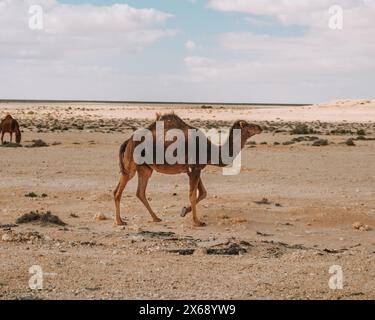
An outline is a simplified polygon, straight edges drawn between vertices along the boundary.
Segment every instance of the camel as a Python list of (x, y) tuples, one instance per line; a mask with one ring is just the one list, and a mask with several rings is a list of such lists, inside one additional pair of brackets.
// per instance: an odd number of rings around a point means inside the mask
[[(197, 160), (195, 164), (168, 164), (158, 164), (155, 160), (155, 140), (156, 122), (154, 122), (147, 128), (152, 132), (153, 140), (153, 151), (154, 155), (152, 163), (137, 164), (134, 158), (134, 151), (137, 145), (142, 143), (133, 138), (134, 134), (121, 145), (119, 152), (119, 158), (121, 174), (119, 182), (114, 192), (115, 210), (115, 225), (125, 225), (120, 214), (120, 203), (123, 191), (129, 181), (138, 173), (138, 185), (136, 195), (146, 208), (150, 214), (154, 222), (160, 222), (161, 220), (155, 213), (150, 206), (146, 196), (146, 190), (148, 182), (154, 170), (160, 173), (167, 174), (177, 174), (186, 173), (189, 177), (189, 195), (190, 205), (181, 209), (181, 216), (185, 216), (188, 213), (192, 211), (193, 225), (198, 227), (207, 225), (200, 221), (197, 215), (197, 204), (207, 196), (207, 192), (203, 184), (201, 177), (201, 171), (208, 165), (223, 167), (228, 166), (221, 160), (221, 152), (218, 163), (211, 162), (211, 150), (215, 148), (220, 151), (222, 147), (227, 143), (230, 151), (235, 156), (233, 148), (233, 133), (234, 129), (239, 129), (240, 135), (240, 144), (241, 148), (237, 148), (240, 152), (248, 139), (252, 136), (263, 132), (259, 125), (250, 124), (243, 120), (239, 120), (234, 123), (229, 132), (229, 136), (226, 142), (222, 145), (215, 145), (204, 134), (207, 144), (207, 163), (201, 163)], [(190, 129), (196, 129), (189, 125), (173, 113), (163, 115), (157, 114), (157, 121), (162, 121), (164, 124), (164, 133), (171, 129), (181, 129), (186, 138)], [(164, 152), (173, 141), (165, 141)], [(196, 159), (199, 159), (199, 150), (197, 150)]]
[(18, 145), (21, 141), (21, 131), (20, 131), (18, 122), (9, 114), (1, 121), (0, 127), (1, 137), (1, 143), (4, 144), (4, 135), (6, 132), (10, 133), (10, 142), (12, 142), (14, 132), (16, 135), (16, 142)]

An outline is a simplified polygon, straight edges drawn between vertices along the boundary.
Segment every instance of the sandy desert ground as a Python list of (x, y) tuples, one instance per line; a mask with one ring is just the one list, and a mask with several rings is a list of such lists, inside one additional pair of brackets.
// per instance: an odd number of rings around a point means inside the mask
[[(23, 148), (0, 146), (0, 299), (375, 299), (375, 101), (342, 101), (316, 106), (280, 108), (220, 106), (204, 108), (198, 106), (120, 105), (59, 103), (0, 103), (1, 119), (8, 111), (18, 119), (23, 129)], [(233, 119), (241, 118), (258, 122), (265, 129), (263, 133), (252, 138), (243, 151), (241, 175), (223, 176), (220, 168), (207, 168), (202, 176), (209, 195), (198, 207), (198, 214), (208, 225), (203, 228), (192, 227), (190, 214), (182, 219), (179, 214), (188, 201), (188, 180), (186, 175), (168, 176), (154, 173), (148, 188), (149, 203), (164, 221), (152, 223), (149, 215), (135, 195), (136, 177), (127, 187), (122, 200), (123, 215), (128, 225), (116, 228), (112, 221), (114, 210), (112, 194), (119, 177), (118, 150), (121, 143), (130, 136), (133, 130), (150, 122), (156, 111), (166, 112), (172, 110), (194, 125), (205, 128), (229, 126)], [(42, 212), (50, 211), (65, 222), (65, 226), (34, 223), (15, 224), (17, 217), (35, 210)], [(29, 267), (39, 264), (45, 273), (43, 290), (30, 290), (29, 285)], [(333, 290), (328, 287), (331, 265), (341, 266), (344, 277), (343, 290)], [(49, 147), (28, 147), (41, 138)], [(106, 216), (107, 220), (94, 220), (97, 215)], [(33, 192), (35, 197), (24, 196)]]

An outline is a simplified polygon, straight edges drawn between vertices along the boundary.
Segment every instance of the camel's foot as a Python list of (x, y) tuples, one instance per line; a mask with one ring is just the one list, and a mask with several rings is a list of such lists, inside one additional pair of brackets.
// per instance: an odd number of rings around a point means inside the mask
[(187, 214), (187, 213), (191, 212), (187, 209), (189, 208), (183, 207), (180, 214), (181, 217), (185, 217)]
[(115, 226), (122, 226), (126, 225), (126, 221), (125, 223), (122, 219), (116, 219), (114, 223)]
[(155, 216), (154, 218), (153, 216), (153, 222), (160, 222), (163, 220)]
[(199, 220), (195, 220), (197, 221), (194, 221), (194, 226), (198, 227), (202, 227), (206, 226), (206, 223), (203, 222)]

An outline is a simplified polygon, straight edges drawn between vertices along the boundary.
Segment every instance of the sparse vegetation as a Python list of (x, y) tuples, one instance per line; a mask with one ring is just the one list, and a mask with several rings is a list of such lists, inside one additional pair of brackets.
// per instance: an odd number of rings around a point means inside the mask
[(37, 140), (32, 140), (32, 144), (27, 146), (27, 147), (31, 148), (42, 147), (47, 147), (49, 146), (46, 142), (41, 139), (35, 139)]
[(364, 136), (358, 136), (354, 139), (353, 140), (369, 141), (375, 141), (375, 138), (368, 137)]
[(319, 139), (315, 141), (314, 142), (312, 145), (313, 146), (327, 146), (329, 144), (327, 139)]
[(296, 142), (300, 142), (305, 141), (305, 139), (302, 135), (301, 137), (297, 137), (292, 139), (291, 141)]
[(58, 216), (54, 215), (49, 211), (45, 213), (41, 212), (40, 214), (37, 209), (36, 211), (32, 211), (28, 213), (23, 215), (16, 219), (16, 223), (19, 224), (34, 222), (40, 222), (44, 225), (47, 224), (54, 224), (62, 226), (66, 225)]
[[(30, 193), (25, 194), (25, 197), (35, 198), (39, 197), (37, 193), (33, 192), (28, 192)], [(45, 198), (49, 196), (45, 193), (43, 193), (39, 196), (42, 198)]]
[(364, 141), (368, 139), (363, 135), (358, 136), (355, 140), (363, 140)]
[(319, 140), (319, 137), (313, 136), (301, 136), (299, 137), (293, 138), (292, 141), (297, 142), (310, 141), (314, 141)]
[(357, 144), (355, 144), (353, 139), (351, 138), (347, 140), (346, 140), (345, 144), (348, 146), (354, 146)]
[(3, 142), (5, 143), (0, 145), (2, 147), (11, 148), (15, 148), (22, 147), (22, 145), (20, 144), (15, 143), (11, 142)]
[(316, 133), (316, 131), (312, 128), (305, 124), (298, 124), (291, 130), (291, 134), (309, 134)]
[(366, 135), (366, 131), (363, 129), (358, 129), (357, 131), (357, 135), (361, 136), (365, 136)]
[(282, 143), (284, 145), (291, 145), (295, 144), (295, 141), (287, 141)]
[(349, 129), (338, 128), (333, 130), (332, 131), (331, 129), (330, 134), (337, 135), (344, 135), (348, 134), (351, 135), (354, 133)]
[(35, 198), (39, 196), (37, 194), (33, 192), (28, 192), (30, 193), (25, 194), (25, 197)]
[(266, 198), (262, 198), (262, 200), (258, 201), (254, 201), (254, 203), (261, 205), (266, 205), (273, 204)]

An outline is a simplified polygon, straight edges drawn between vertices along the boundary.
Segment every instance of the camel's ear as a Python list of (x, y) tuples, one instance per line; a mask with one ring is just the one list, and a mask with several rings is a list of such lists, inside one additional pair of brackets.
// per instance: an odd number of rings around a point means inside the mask
[(157, 112), (156, 115), (156, 120), (158, 121), (160, 119), (161, 115), (161, 113)]
[(245, 127), (246, 125), (247, 124), (243, 121), (240, 121), (239, 124), (241, 129)]

